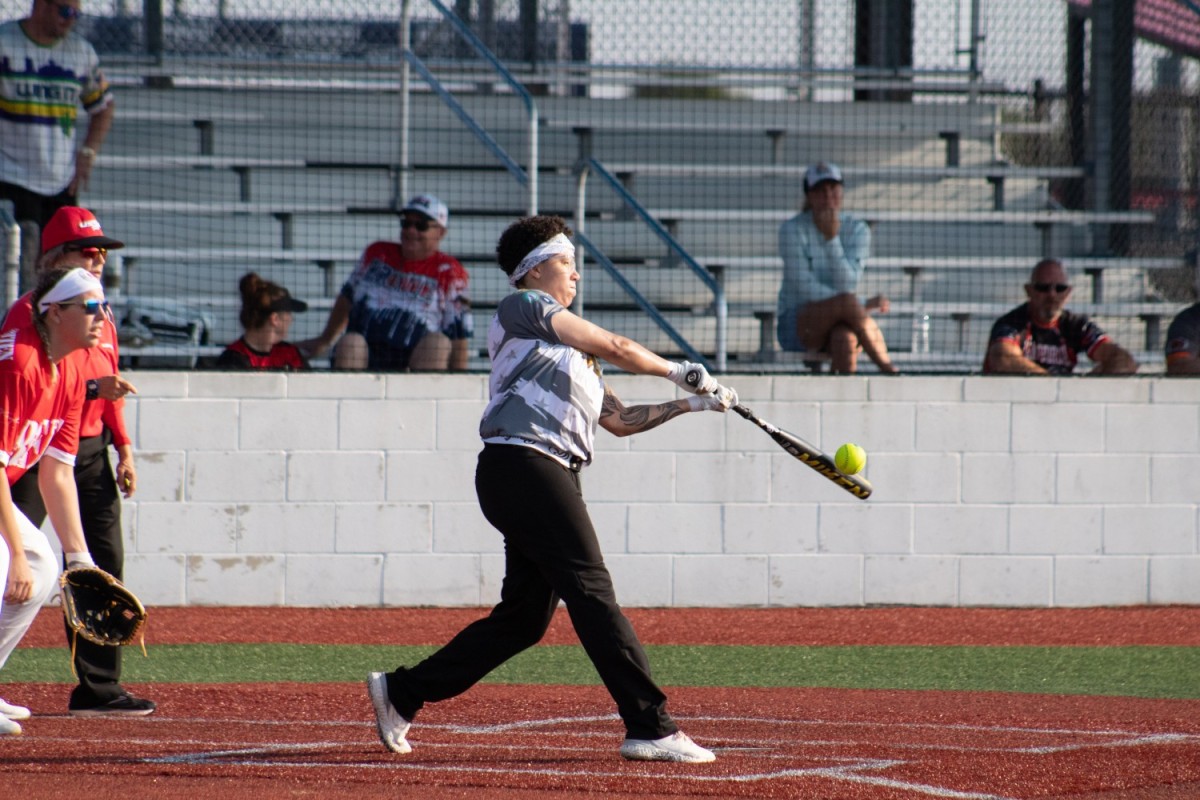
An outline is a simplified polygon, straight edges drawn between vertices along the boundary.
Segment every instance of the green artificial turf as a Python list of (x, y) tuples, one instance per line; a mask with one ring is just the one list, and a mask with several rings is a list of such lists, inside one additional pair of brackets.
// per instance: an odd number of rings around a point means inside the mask
[[(986, 691), (1124, 696), (1178, 699), (1200, 699), (1200, 647), (1076, 647), (816, 646), (647, 646), (656, 680), (666, 686), (809, 687)], [(144, 659), (137, 648), (126, 648), (123, 679), (131, 683), (158, 682), (190, 683), (298, 681), (303, 682), (361, 681), (367, 672), (412, 664), (435, 649), (428, 646), (350, 646), (271, 644), (205, 645), (152, 645)], [(579, 646), (540, 646), (527, 651), (491, 673), (486, 680), (501, 683), (591, 685), (600, 681)], [(66, 648), (18, 648), (0, 674), (0, 683), (31, 681), (73, 682)]]

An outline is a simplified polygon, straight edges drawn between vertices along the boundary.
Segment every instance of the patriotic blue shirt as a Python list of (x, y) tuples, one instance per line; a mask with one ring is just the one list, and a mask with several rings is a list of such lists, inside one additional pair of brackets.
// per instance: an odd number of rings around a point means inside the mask
[(468, 273), (458, 260), (440, 252), (421, 260), (404, 260), (399, 243), (379, 241), (366, 248), (358, 264), (340, 291), (351, 303), (347, 330), (362, 334), (372, 349), (389, 348), (399, 351), (410, 351), (428, 331), (441, 332), (452, 340), (470, 338), (473, 326), (467, 297)]

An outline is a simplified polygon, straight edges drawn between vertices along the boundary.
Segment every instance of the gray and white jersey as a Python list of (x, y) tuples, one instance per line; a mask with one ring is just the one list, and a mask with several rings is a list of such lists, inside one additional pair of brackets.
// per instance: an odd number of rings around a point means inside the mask
[(603, 399), (604, 385), (594, 358), (561, 342), (550, 324), (552, 316), (566, 310), (555, 299), (541, 291), (521, 291), (502, 299), (488, 329), (488, 350), (492, 365), (489, 383), (490, 401), (483, 414), (479, 433), (484, 442), (530, 446), (569, 467), (575, 462), (585, 465), (592, 461), (595, 432)]

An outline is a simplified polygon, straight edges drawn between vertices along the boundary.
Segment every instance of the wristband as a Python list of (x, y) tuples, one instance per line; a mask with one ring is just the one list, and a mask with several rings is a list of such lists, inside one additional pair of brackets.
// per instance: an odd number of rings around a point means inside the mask
[(95, 400), (99, 398), (99, 381), (96, 379), (88, 379), (86, 382), (86, 394), (85, 396), (87, 400)]
[(65, 553), (64, 557), (68, 567), (75, 565), (95, 566), (95, 563), (90, 553), (86, 552), (77, 552)]
[(89, 146), (85, 145), (80, 148), (78, 152), (79, 155), (93, 160), (97, 159), (97, 151)]
[(706, 402), (702, 397), (693, 395), (685, 398), (683, 398), (688, 404), (690, 411), (695, 412), (706, 410), (707, 406)]

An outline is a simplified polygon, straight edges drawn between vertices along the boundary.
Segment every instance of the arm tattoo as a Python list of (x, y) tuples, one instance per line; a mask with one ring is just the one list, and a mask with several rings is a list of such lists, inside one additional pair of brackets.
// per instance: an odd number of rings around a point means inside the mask
[(617, 414), (622, 424), (634, 432), (640, 432), (652, 429), (679, 415), (687, 412), (674, 401), (655, 405), (639, 405), (631, 407), (625, 407), (612, 391), (606, 387), (601, 410), (601, 418)]

